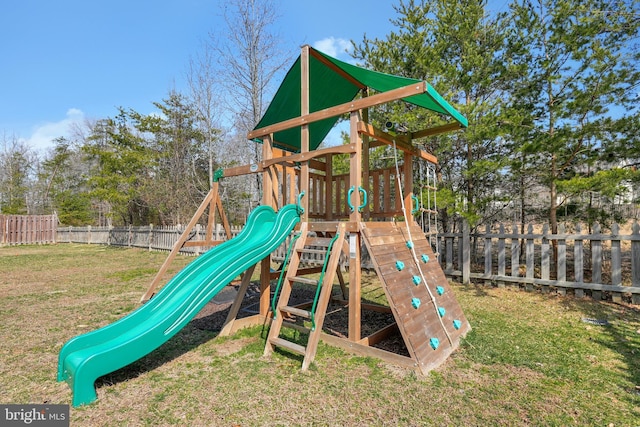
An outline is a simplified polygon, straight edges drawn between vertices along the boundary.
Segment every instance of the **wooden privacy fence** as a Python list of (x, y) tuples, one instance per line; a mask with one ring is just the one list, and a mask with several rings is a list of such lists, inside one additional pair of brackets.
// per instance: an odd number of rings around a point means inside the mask
[[(98, 244), (163, 251), (170, 251), (178, 240), (185, 229), (185, 226), (150, 226), (102, 227), (85, 226), (81, 227), (58, 227), (57, 239), (58, 243), (75, 243)], [(205, 238), (206, 228), (197, 224), (189, 240), (201, 240)], [(221, 225), (217, 224), (214, 231), (213, 240), (226, 240), (226, 233)], [(181, 253), (185, 254), (198, 255), (207, 249), (200, 247), (183, 247)], [(240, 232), (241, 227), (230, 227), (233, 238)]]
[(58, 219), (56, 215), (0, 215), (0, 245), (40, 244), (55, 243)]
[[(59, 227), (57, 234), (57, 243), (74, 243), (95, 244), (163, 251), (171, 251), (186, 227), (182, 226), (157, 227), (151, 226), (105, 227), (95, 227), (91, 226), (77, 227)], [(294, 233), (292, 233), (272, 254), (272, 261), (277, 262), (283, 262)], [(324, 261), (324, 254), (305, 254), (301, 261), (306, 264), (321, 265)], [(204, 247), (192, 247), (186, 246), (181, 249), (180, 253), (188, 255), (199, 255), (208, 249)], [(205, 227), (197, 224), (189, 240), (203, 240), (206, 232)], [(227, 239), (225, 231), (221, 224), (216, 224), (213, 234), (213, 240), (223, 241)], [(232, 237), (236, 237), (243, 227), (231, 226)]]
[(595, 224), (590, 233), (584, 233), (578, 225), (573, 233), (567, 233), (561, 225), (558, 234), (550, 234), (548, 224), (536, 233), (532, 225), (527, 226), (527, 233), (521, 234), (516, 226), (508, 233), (504, 225), (499, 225), (497, 233), (487, 226), (484, 233), (470, 233), (467, 225), (462, 225), (462, 233), (444, 233), (439, 236), (440, 260), (447, 276), (461, 278), (463, 283), (468, 283), (473, 279), (500, 286), (522, 286), (527, 290), (538, 288), (545, 292), (553, 291), (563, 295), (570, 291), (578, 297), (589, 295), (598, 300), (610, 297), (615, 302), (621, 302), (623, 297), (628, 298), (635, 304), (640, 304), (640, 225), (633, 223), (630, 233), (622, 235), (617, 224), (612, 225), (610, 234), (602, 233), (599, 225)]

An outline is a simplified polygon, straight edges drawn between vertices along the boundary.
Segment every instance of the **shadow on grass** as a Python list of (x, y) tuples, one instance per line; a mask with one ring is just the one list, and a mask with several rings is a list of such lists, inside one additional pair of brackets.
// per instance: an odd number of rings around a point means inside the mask
[(111, 385), (136, 378), (145, 373), (152, 371), (161, 366), (193, 350), (203, 344), (216, 337), (219, 333), (199, 329), (190, 323), (168, 341), (142, 358), (118, 370), (97, 379), (95, 386), (99, 388), (106, 385)]
[[(629, 305), (569, 297), (558, 298), (557, 302), (568, 309), (585, 313), (581, 320), (586, 325), (592, 325), (602, 331), (604, 338), (595, 337), (594, 342), (599, 345), (607, 348), (620, 355), (627, 368), (624, 372), (626, 379), (636, 387), (640, 386), (640, 309)], [(634, 388), (626, 391), (637, 396), (640, 392)]]

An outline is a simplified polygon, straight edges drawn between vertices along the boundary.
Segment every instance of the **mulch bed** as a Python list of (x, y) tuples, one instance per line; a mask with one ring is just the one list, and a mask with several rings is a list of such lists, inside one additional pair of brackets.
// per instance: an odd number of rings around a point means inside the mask
[[(239, 287), (239, 285), (230, 285), (225, 288), (198, 313), (192, 322), (196, 328), (215, 332), (219, 332), (222, 328)], [(344, 338), (348, 336), (348, 308), (341, 304), (331, 302), (328, 307), (323, 326), (324, 332)], [(365, 337), (370, 335), (388, 325), (393, 323), (394, 319), (392, 313), (384, 313), (375, 311), (363, 310), (361, 314), (362, 324), (361, 335)], [(238, 318), (247, 317), (258, 313), (259, 307), (259, 284), (252, 283), (247, 291), (238, 314)], [(398, 333), (375, 345), (375, 347), (398, 354), (408, 356), (408, 352), (402, 338)], [(292, 305), (305, 303), (313, 300), (314, 294), (311, 290), (295, 289), (291, 299)]]

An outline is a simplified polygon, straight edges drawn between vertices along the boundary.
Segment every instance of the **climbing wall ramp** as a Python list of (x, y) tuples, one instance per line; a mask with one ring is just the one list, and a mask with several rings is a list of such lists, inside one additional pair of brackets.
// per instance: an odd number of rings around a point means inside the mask
[[(442, 364), (459, 345), (460, 340), (471, 328), (449, 285), (447, 280), (423, 232), (417, 225), (413, 224), (407, 229), (406, 223), (380, 222), (367, 222), (361, 224), (364, 240), (370, 254), (372, 262), (383, 287), (398, 326), (411, 357), (424, 374)], [(414, 258), (411, 247), (416, 252)]]

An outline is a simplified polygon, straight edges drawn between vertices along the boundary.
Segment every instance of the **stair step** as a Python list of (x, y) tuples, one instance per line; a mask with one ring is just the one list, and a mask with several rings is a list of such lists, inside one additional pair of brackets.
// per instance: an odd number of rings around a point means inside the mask
[(317, 279), (312, 279), (300, 276), (296, 276), (289, 279), (293, 282), (311, 285), (316, 286), (319, 284)]
[(304, 356), (306, 353), (306, 347), (300, 345), (286, 340), (278, 337), (272, 338), (268, 341), (273, 345), (287, 349), (293, 352)]
[(300, 253), (307, 254), (311, 254), (324, 255), (328, 252), (327, 251), (326, 249), (317, 249), (301, 248), (303, 249), (298, 249), (298, 252)]
[(307, 334), (311, 332), (311, 329), (303, 325), (298, 324), (293, 322), (294, 321), (288, 321), (287, 319), (283, 319), (282, 326), (282, 327), (287, 328), (293, 329), (299, 332)]
[(307, 246), (311, 246), (322, 247), (328, 248), (332, 239), (333, 238), (317, 237), (308, 237), (305, 242), (306, 247)]
[(307, 318), (311, 318), (311, 312), (309, 311), (290, 306), (283, 306), (279, 308), (280, 311), (301, 317)]

